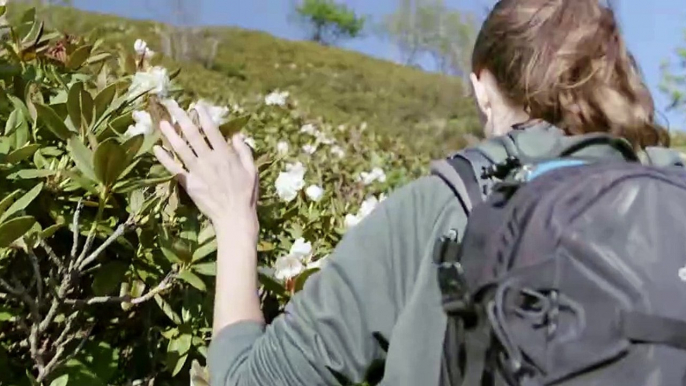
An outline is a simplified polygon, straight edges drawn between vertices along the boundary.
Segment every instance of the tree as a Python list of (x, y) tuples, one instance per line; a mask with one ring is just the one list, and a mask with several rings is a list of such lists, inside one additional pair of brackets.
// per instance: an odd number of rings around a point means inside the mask
[(147, 1), (145, 5), (158, 20), (163, 20), (166, 24), (154, 26), (156, 31), (160, 37), (160, 50), (166, 56), (181, 62), (197, 62), (208, 68), (212, 68), (218, 51), (220, 40), (209, 30), (196, 27), (200, 22), (200, 16), (202, 9), (202, 1), (180, 0), (166, 0), (162, 3)]
[(354, 11), (344, 4), (338, 3), (332, 0), (303, 0), (300, 4), (296, 6), (296, 13), (301, 21), (312, 29), (310, 33), (310, 39), (321, 44), (328, 45), (332, 44), (342, 38), (355, 38), (361, 35), (364, 28), (366, 19), (362, 16), (356, 15)]
[(670, 66), (669, 61), (662, 64), (663, 78), (660, 87), (663, 92), (669, 96), (671, 102), (668, 108), (670, 110), (675, 110), (686, 114), (686, 47), (681, 47), (676, 50), (678, 58), (678, 66), (675, 68)]
[(414, 65), (418, 59), (426, 55), (430, 56), (434, 62), (436, 70), (447, 74), (465, 77), (469, 72), (471, 53), (476, 36), (476, 24), (473, 16), (448, 7), (443, 0), (399, 0), (398, 8), (391, 14), (387, 15), (381, 26), (383, 33), (393, 41), (400, 49), (401, 59), (406, 65)]

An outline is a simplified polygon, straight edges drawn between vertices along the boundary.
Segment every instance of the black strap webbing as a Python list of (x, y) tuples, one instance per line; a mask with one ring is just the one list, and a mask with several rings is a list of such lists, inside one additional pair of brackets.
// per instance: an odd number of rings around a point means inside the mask
[(625, 338), (636, 342), (658, 344), (665, 345), (679, 349), (686, 350), (686, 321), (665, 317), (641, 313), (633, 311), (631, 312), (624, 312), (622, 315), (622, 328)]
[(487, 358), (487, 352), (490, 340), (490, 328), (488, 322), (484, 322), (475, 329), (466, 333), (465, 339), (466, 357), (466, 364), (464, 378), (462, 386), (468, 386), (481, 385)]

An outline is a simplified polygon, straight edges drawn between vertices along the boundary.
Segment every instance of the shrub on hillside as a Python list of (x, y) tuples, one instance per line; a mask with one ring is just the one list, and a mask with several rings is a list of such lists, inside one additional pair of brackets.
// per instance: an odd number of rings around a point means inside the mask
[(0, 224), (0, 375), (8, 384), (98, 385), (189, 384), (190, 370), (200, 379), (211, 330), (214, 263), (216, 244), (211, 227), (149, 152), (153, 144), (161, 142), (156, 123), (169, 117), (165, 106), (173, 102), (191, 110), (196, 104), (207, 104), (226, 136), (241, 129), (254, 149), (261, 178), (259, 212), (262, 233), (258, 247), (264, 307), (272, 317), (323, 263), (346, 229), (353, 226), (395, 187), (408, 182), (426, 169), (426, 158), (414, 156), (398, 140), (375, 134), (361, 125), (332, 125), (322, 118), (310, 118), (298, 108), (293, 96), (277, 90), (251, 104), (219, 106), (205, 100), (194, 100), (173, 82), (176, 74), (150, 64), (150, 50), (143, 41), (113, 56), (102, 50), (103, 44), (47, 31), (31, 9), (14, 24), (0, 57), (0, 123)]

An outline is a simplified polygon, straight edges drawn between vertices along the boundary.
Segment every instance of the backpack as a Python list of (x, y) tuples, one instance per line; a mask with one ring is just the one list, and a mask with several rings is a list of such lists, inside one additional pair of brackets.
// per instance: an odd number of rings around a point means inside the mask
[(686, 172), (678, 153), (655, 147), (637, 155), (627, 141), (601, 133), (567, 137), (552, 125), (544, 124), (515, 131), (472, 149), (467, 149), (432, 165), (433, 174), (440, 176), (454, 191), (470, 217), (463, 236), (453, 230), (436, 241), (434, 257), (444, 309), (448, 316), (441, 368), (441, 386), (521, 385), (526, 386), (686, 385), (686, 206)]

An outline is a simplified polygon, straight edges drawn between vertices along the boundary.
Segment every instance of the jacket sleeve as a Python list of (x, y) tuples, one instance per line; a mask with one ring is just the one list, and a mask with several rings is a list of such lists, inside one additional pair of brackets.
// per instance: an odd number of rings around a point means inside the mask
[(226, 327), (215, 337), (210, 346), (208, 358), (209, 369), (213, 386), (338, 385), (347, 382), (361, 382), (373, 361), (385, 359), (384, 342), (390, 341), (394, 325), (415, 282), (418, 267), (435, 222), (447, 200), (454, 198), (447, 189), (436, 197), (436, 184), (443, 184), (433, 177), (425, 177), (400, 189), (383, 202), (359, 224), (348, 231), (331, 256), (324, 269), (309, 278), (304, 288), (293, 297), (282, 314), (267, 326), (254, 322), (240, 322)]

